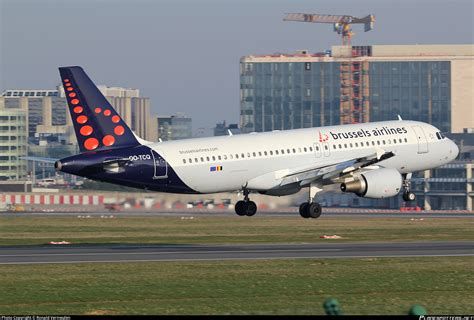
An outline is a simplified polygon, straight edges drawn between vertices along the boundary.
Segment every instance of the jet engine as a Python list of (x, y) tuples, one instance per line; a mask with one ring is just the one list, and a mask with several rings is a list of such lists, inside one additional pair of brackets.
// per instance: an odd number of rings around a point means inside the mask
[(360, 197), (373, 198), (385, 198), (394, 196), (398, 194), (402, 186), (402, 176), (396, 169), (382, 168), (364, 172), (358, 175), (354, 181), (342, 183), (340, 187), (341, 191), (354, 193)]

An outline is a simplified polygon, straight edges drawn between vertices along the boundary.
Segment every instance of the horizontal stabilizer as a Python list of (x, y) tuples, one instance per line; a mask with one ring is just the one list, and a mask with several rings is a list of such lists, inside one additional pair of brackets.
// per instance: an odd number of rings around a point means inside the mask
[(25, 157), (18, 157), (22, 160), (33, 161), (42, 162), (51, 163), (55, 163), (55, 162), (60, 159), (51, 158), (37, 157), (32, 157), (29, 156)]

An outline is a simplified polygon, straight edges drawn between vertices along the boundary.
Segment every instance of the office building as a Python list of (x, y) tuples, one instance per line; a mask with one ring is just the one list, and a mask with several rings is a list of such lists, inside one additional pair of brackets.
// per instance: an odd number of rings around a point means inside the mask
[(0, 181), (13, 180), (20, 180), (26, 178), (26, 161), (19, 158), (27, 156), (27, 119), (25, 110), (13, 110), (5, 109), (2, 101), (0, 99)]
[(474, 109), (472, 103), (474, 96), (474, 45), (376, 45), (372, 46), (333, 46), (331, 52), (312, 54), (304, 51), (294, 54), (280, 54), (242, 57), (240, 64), (240, 93), (241, 127), (243, 132), (281, 130), (310, 127), (395, 119), (399, 114), (405, 119), (424, 121), (433, 124), (445, 132), (459, 133), (474, 128)]
[(214, 136), (220, 136), (229, 135), (229, 131), (233, 134), (240, 134), (241, 132), (240, 128), (239, 128), (238, 124), (231, 124), (227, 125), (225, 120), (221, 123), (217, 123), (215, 127), (214, 128)]
[(159, 139), (165, 141), (187, 139), (192, 137), (192, 119), (187, 117), (180, 113), (175, 114), (177, 115), (167, 116), (159, 116), (156, 118), (157, 130)]

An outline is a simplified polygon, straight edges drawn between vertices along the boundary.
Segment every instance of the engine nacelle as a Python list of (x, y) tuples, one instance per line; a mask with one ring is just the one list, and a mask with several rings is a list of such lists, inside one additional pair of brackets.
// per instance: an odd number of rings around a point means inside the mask
[(353, 182), (342, 183), (340, 187), (342, 192), (352, 192), (360, 197), (373, 198), (381, 198), (392, 197), (398, 194), (402, 186), (402, 176), (396, 169), (382, 168), (361, 173)]

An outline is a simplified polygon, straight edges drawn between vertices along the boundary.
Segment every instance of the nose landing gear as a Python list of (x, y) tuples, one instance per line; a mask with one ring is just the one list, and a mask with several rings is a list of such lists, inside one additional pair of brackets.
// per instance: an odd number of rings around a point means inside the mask
[(241, 200), (236, 203), (235, 208), (235, 212), (240, 216), (254, 216), (257, 211), (257, 206), (254, 201), (250, 201), (249, 196), (249, 191), (246, 189), (243, 190), (244, 194), (244, 199), (243, 201)]

